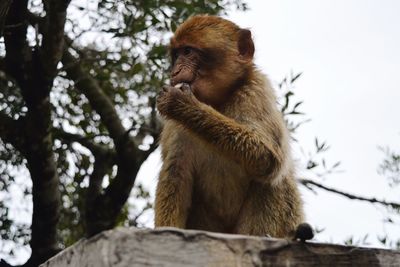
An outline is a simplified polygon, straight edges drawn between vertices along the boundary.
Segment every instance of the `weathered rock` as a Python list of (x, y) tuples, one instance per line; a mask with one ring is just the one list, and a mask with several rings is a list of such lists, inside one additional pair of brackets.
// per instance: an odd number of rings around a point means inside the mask
[(64, 267), (69, 266), (78, 267), (82, 266), (105, 267), (113, 266), (117, 267), (130, 266), (169, 266), (173, 267), (186, 266), (400, 266), (400, 251), (354, 247), (328, 244), (295, 242), (282, 239), (265, 238), (239, 235), (232, 235), (190, 230), (181, 230), (173, 228), (161, 228), (156, 230), (127, 228), (117, 228), (117, 229), (101, 233), (90, 239), (81, 241), (65, 250), (41, 265), (43, 267)]

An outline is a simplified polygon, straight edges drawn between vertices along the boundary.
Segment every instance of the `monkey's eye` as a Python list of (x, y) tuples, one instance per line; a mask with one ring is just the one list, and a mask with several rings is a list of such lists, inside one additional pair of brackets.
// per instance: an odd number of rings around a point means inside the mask
[(190, 47), (184, 47), (183, 50), (183, 55), (187, 56), (191, 54), (192, 52), (192, 48)]

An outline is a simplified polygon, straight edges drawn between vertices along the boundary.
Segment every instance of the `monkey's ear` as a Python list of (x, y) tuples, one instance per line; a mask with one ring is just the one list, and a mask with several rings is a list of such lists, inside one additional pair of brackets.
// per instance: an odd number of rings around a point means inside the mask
[(240, 57), (244, 59), (245, 60), (252, 60), (253, 58), (255, 49), (251, 34), (251, 31), (246, 29), (240, 29), (238, 35), (238, 48)]

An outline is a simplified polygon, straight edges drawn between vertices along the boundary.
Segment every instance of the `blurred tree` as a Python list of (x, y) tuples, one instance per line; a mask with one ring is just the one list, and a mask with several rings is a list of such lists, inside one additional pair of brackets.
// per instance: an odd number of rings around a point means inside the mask
[[(136, 218), (143, 210), (129, 218), (126, 202), (131, 192), (139, 168), (155, 148), (161, 126), (154, 108), (155, 91), (165, 82), (168, 65), (165, 44), (175, 27), (189, 16), (198, 13), (221, 14), (228, 8), (246, 9), (246, 5), (239, 0), (168, 0), (130, 1), (92, 0), (82, 1), (58, 0), (9, 0), (0, 2), (0, 31), (4, 37), (0, 44), (0, 198), (0, 232), (2, 240), (11, 240), (21, 245), (29, 243), (32, 251), (30, 258), (24, 266), (36, 266), (66, 246), (85, 236), (90, 236), (119, 224), (138, 224)], [(32, 225), (20, 224), (9, 216), (10, 206), (6, 204), (12, 186), (26, 169), (32, 181), (23, 181), (19, 185), (27, 196), (32, 195), (33, 208)], [(147, 193), (140, 185), (135, 192), (136, 196), (145, 200), (144, 210), (151, 207)], [(13, 253), (12, 249), (1, 247), (3, 253)], [(0, 266), (9, 266), (5, 261), (1, 261)]]

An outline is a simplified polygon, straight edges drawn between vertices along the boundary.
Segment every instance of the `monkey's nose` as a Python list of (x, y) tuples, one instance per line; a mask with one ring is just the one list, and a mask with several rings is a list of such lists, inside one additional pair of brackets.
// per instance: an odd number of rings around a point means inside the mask
[(173, 79), (176, 78), (177, 75), (181, 72), (181, 68), (173, 68), (171, 72), (171, 76)]
[(174, 86), (179, 83), (181, 83), (181, 81), (179, 79), (178, 74), (181, 72), (179, 71), (175, 72), (177, 73), (172, 73), (171, 76), (171, 85)]

